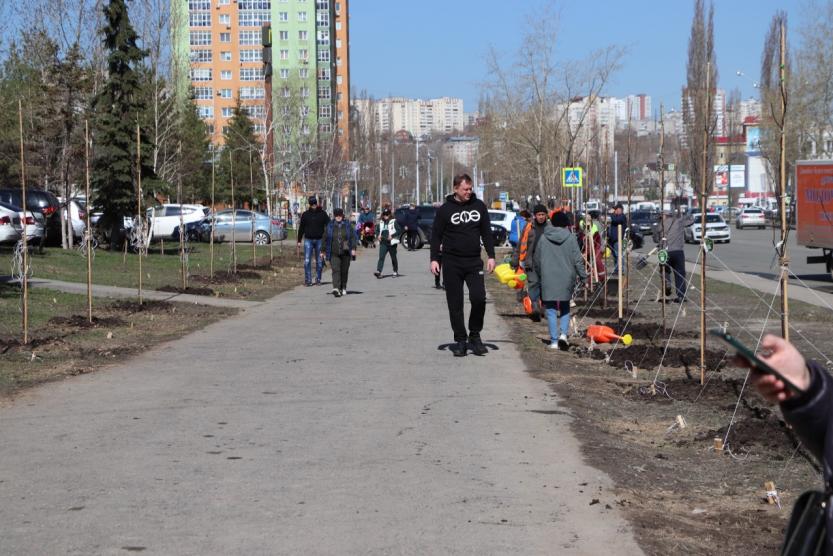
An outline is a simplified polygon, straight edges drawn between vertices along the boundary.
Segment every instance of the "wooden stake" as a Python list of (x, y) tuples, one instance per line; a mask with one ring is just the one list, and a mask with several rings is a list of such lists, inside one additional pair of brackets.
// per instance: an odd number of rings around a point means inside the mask
[(700, 296), (700, 385), (705, 384), (706, 342), (706, 279), (707, 253), (705, 248), (706, 228), (706, 214), (708, 194), (708, 178), (711, 174), (708, 168), (708, 153), (710, 130), (711, 99), (710, 86), (711, 61), (709, 60), (706, 66), (706, 81), (704, 115), (703, 144), (701, 174), (701, 255)]
[(622, 270), (623, 264), (622, 255), (623, 257), (622, 248), (622, 226), (617, 224), (617, 243), (616, 247), (618, 256), (618, 266), (617, 270), (618, 274), (618, 317), (620, 324), (623, 319), (623, 275)]
[[(658, 160), (660, 176), (660, 249), (667, 249), (665, 222), (665, 213), (664, 209), (665, 193), (664, 151), (664, 108), (661, 102), (660, 111), (660, 140)], [(666, 314), (666, 280), (667, 264), (661, 264), (661, 285), (660, 290), (661, 294), (661, 315), (663, 334), (665, 334), (667, 325)]]
[(776, 487), (774, 482), (770, 481), (766, 481), (764, 485), (766, 492), (767, 503), (770, 505), (776, 505), (778, 502), (778, 496)]
[(779, 192), (780, 200), (781, 234), (781, 255), (780, 259), (781, 273), (781, 327), (782, 337), (789, 342), (789, 322), (788, 277), (789, 260), (787, 252), (787, 237), (789, 229), (787, 220), (786, 199), (786, 152), (785, 135), (787, 106), (786, 75), (786, 25), (782, 17), (780, 27), (780, 77), (781, 109), (780, 136), (779, 140), (780, 160)]
[(212, 219), (209, 237), (210, 258), (209, 265), (209, 275), (212, 280), (214, 276), (214, 237), (216, 221), (215, 216), (215, 155), (214, 146), (212, 142), (211, 149), (211, 207)]
[(92, 259), (93, 255), (92, 236), (92, 232), (90, 216), (92, 205), (90, 191), (90, 175), (89, 152), (89, 130), (88, 121), (85, 119), (85, 178), (86, 220), (86, 229), (87, 275), (87, 298), (88, 322), (92, 323), (93, 319), (92, 310)]
[[(139, 305), (143, 305), (142, 268), (142, 246), (145, 240), (142, 223), (143, 222), (142, 213), (142, 194), (141, 171), (141, 141), (140, 126), (137, 119), (136, 134), (137, 140), (136, 167), (137, 185), (137, 215), (138, 237), (140, 238), (138, 262), (138, 301)], [(125, 258), (126, 256), (127, 248), (125, 248)]]
[[(250, 179), (250, 194), (251, 202), (250, 211), (252, 215), (251, 225), (252, 233), (252, 266), (256, 267), (257, 255), (255, 238), (256, 230), (255, 222), (254, 199), (253, 172), (252, 157), (252, 152), (250, 148), (249, 153)], [(269, 234), (271, 237), (271, 215), (270, 217)]]
[(236, 275), (237, 271), (236, 240), (235, 236), (236, 230), (236, 213), (234, 193), (234, 178), (233, 153), (229, 149), (230, 173), (231, 203), (232, 209), (231, 244), (232, 256), (233, 274)]
[(20, 149), (20, 170), (23, 213), (23, 230), (22, 239), (23, 243), (22, 264), (22, 315), (23, 343), (28, 344), (29, 319), (28, 267), (29, 263), (28, 256), (27, 220), (26, 183), (23, 130), (22, 102), (19, 98), (19, 127)]
[(714, 445), (713, 446), (715, 451), (718, 452), (722, 452), (724, 449), (723, 439), (719, 437), (715, 437), (713, 441)]
[(184, 217), (182, 209), (182, 170), (181, 172), (182, 157), (181, 140), (178, 145), (178, 151), (179, 165), (177, 175), (177, 202), (179, 205), (179, 227), (180, 231), (179, 236), (179, 251), (180, 261), (181, 289), (187, 290), (187, 271), (185, 261), (185, 236), (186, 232), (184, 222)]

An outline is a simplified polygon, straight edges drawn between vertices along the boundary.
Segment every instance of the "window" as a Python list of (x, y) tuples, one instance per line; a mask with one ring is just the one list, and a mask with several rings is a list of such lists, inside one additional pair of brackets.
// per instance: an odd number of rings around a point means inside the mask
[(213, 106), (207, 105), (208, 106), (198, 105), (198, 113), (200, 118), (207, 119), (214, 117)]
[(226, 88), (224, 88), (219, 90), (219, 94), (220, 98), (227, 99), (231, 99), (232, 97), (232, 89)]
[(286, 98), (290, 97), (291, 93), (289, 87), (285, 86), (282, 90), (282, 96)]
[(224, 51), (220, 53), (220, 57), (221, 61), (232, 61), (232, 53), (229, 51)]
[(342, 28), (341, 22), (339, 21), (337, 21), (335, 25), (335, 29), (338, 31), (340, 31)]
[(307, 79), (309, 76), (309, 69), (307, 68), (300, 68), (299, 71), (299, 77), (302, 79)]
[(321, 99), (330, 99), (331, 97), (331, 90), (329, 86), (319, 86), (318, 89), (318, 98)]
[(211, 0), (188, 0), (188, 7), (189, 11), (210, 10), (211, 8)]
[(265, 119), (265, 106), (261, 105), (249, 105), (242, 107), (244, 112), (251, 118), (256, 119)]
[(235, 110), (231, 107), (223, 107), (221, 111), (222, 115), (222, 117), (227, 118), (229, 118), (233, 116), (233, 111)]
[(211, 35), (210, 31), (190, 31), (189, 42), (191, 46), (211, 45)]
[(305, 30), (300, 30), (298, 34), (298, 38), (299, 40), (304, 41), (308, 40), (308, 32)]
[(317, 0), (316, 3), (316, 8), (319, 10), (329, 10), (329, 1), (327, 0)]
[(310, 89), (307, 87), (305, 86), (301, 88), (300, 92), (302, 97), (304, 98), (308, 98), (310, 95)]
[(280, 22), (288, 22), (288, 12), (279, 12), (279, 18), (278, 18)]
[(262, 62), (263, 57), (262, 50), (258, 49), (248, 49), (240, 51), (240, 62)]
[(289, 32), (285, 30), (281, 30), (280, 32), (279, 30), (279, 40), (284, 41), (288, 40), (289, 38)]
[(212, 81), (212, 68), (191, 68), (191, 81)]
[(310, 127), (308, 124), (304, 124), (302, 127), (302, 132), (304, 135), (308, 135), (310, 132)]
[(264, 124), (260, 123), (253, 123), (252, 125), (252, 129), (253, 133), (258, 134), (264, 134), (266, 130), (266, 128)]
[(257, 10), (271, 10), (271, 0), (238, 0), (238, 11)]
[(309, 106), (308, 106), (305, 105), (300, 108), (300, 113), (301, 117), (305, 117), (309, 115), (310, 110)]
[(280, 60), (288, 60), (289, 58), (289, 50), (287, 49), (280, 49), (279, 54)]
[(232, 78), (232, 71), (228, 70), (222, 70), (220, 75), (220, 79), (223, 80), (231, 80)]
[(329, 68), (320, 68), (317, 73), (318, 74), (317, 76), (319, 80), (330, 80), (331, 76), (331, 73)]
[(207, 130), (208, 134), (213, 135), (215, 132), (215, 127), (213, 123), (209, 123), (211, 124), (207, 124)]
[(238, 22), (241, 27), (259, 27), (267, 22), (271, 22), (271, 13), (268, 11), (240, 11)]
[(335, 13), (338, 14), (339, 14), (341, 10), (340, 9), (340, 2), (335, 2)]
[(289, 69), (287, 68), (281, 68), (279, 71), (280, 78), (283, 79), (288, 79), (289, 75)]
[(332, 107), (328, 105), (323, 105), (319, 106), (319, 117), (321, 118), (330, 119), (332, 115)]
[(227, 32), (222, 32), (224, 33), (220, 33), (219, 38), (220, 43), (230, 43), (231, 41), (231, 34)]
[(240, 98), (243, 100), (261, 99), (265, 98), (265, 89), (261, 87), (240, 87)]
[(330, 54), (329, 50), (320, 50), (319, 49), (317, 58), (319, 62), (329, 62), (330, 60)]
[(225, 136), (226, 135), (229, 133), (230, 133), (230, 126), (225, 126), (225, 124), (222, 128), (222, 132)]
[(309, 50), (307, 49), (299, 49), (298, 54), (299, 61), (300, 60), (308, 60), (309, 58)]
[(342, 41), (340, 39), (336, 39), (336, 48), (342, 48)]
[(220, 14), (219, 17), (219, 23), (222, 25), (230, 25), (231, 23), (231, 18), (230, 14)]
[(326, 11), (319, 11), (317, 14), (317, 23), (319, 27), (329, 27), (329, 13)]
[(261, 44), (261, 31), (258, 30), (254, 31), (250, 31), (242, 30), (239, 34), (239, 39), (238, 41), (239, 45), (248, 45), (248, 46)]
[(193, 90), (194, 99), (199, 100), (211, 100), (213, 97), (213, 87), (195, 87)]
[(306, 11), (299, 11), (298, 14), (298, 21), (300, 22), (304, 22), (308, 21), (307, 17), (308, 15)]
[(319, 131), (322, 133), (331, 133), (332, 131), (332, 125), (329, 123), (323, 123), (319, 125)]
[(190, 60), (195, 63), (208, 62), (212, 62), (212, 51), (209, 49), (192, 49), (190, 53)]
[(193, 12), (189, 14), (189, 25), (192, 27), (211, 27), (211, 12)]
[(240, 81), (260, 81), (264, 79), (263, 68), (261, 67), (254, 68), (240, 68)]
[(342, 75), (338, 75), (336, 81), (337, 84), (340, 85), (342, 84)]
[(218, 0), (218, 5), (221, 6), (229, 5), (230, 4), (230, 0)]

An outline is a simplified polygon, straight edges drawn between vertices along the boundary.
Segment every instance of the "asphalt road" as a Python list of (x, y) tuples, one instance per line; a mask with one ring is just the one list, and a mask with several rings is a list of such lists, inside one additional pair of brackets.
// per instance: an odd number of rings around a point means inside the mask
[[(773, 246), (778, 240), (780, 231), (768, 228), (763, 230), (753, 229), (738, 230), (732, 225), (732, 238), (730, 244), (715, 243), (713, 257), (709, 257), (708, 268), (723, 270), (728, 266), (731, 270), (777, 280), (780, 270)], [(790, 269), (806, 284), (815, 289), (833, 294), (833, 280), (823, 264), (806, 264), (807, 256), (821, 256), (821, 250), (797, 246), (795, 239), (795, 230), (792, 230), (788, 241), (788, 251), (790, 258)], [(699, 247), (695, 244), (690, 244), (685, 247), (687, 261), (694, 262), (698, 257)], [(646, 238), (645, 245), (641, 251), (646, 252), (655, 246), (651, 238)], [(791, 283), (799, 283), (795, 278), (791, 278)]]
[(401, 254), (401, 278), (373, 278), (374, 251), (362, 253), (352, 269), (346, 298), (334, 299), (325, 287), (300, 288), (110, 369), (40, 387), (0, 407), (0, 554), (283, 554), (640, 554), (612, 492), (609, 477), (583, 463), (578, 442), (569, 429), (570, 417), (545, 384), (529, 377), (505, 326), (490, 305), (483, 339), (493, 348), (486, 357), (453, 358), (444, 347), (452, 338), (442, 291), (433, 290), (426, 251)]

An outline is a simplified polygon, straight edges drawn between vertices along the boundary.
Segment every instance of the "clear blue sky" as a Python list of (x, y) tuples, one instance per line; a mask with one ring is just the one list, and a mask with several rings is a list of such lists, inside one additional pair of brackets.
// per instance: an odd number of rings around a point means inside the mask
[[(487, 78), (485, 55), (490, 45), (509, 54), (516, 50), (523, 35), (526, 18), (542, 4), (536, 0), (350, 0), (351, 85), (359, 92), (363, 89), (376, 98), (391, 95), (419, 98), (451, 96), (464, 98), (466, 112), (476, 110), (480, 83)], [(629, 47), (624, 65), (605, 93), (614, 96), (643, 93), (652, 95), (655, 111), (662, 100), (670, 108), (680, 108), (680, 91), (685, 79), (685, 68), (693, 5), (691, 0), (562, 0), (554, 3), (560, 17), (561, 47), (574, 58), (579, 58), (594, 49), (611, 44)], [(762, 44), (773, 14), (779, 9), (787, 11), (790, 43), (797, 46), (799, 39), (798, 27), (806, 12), (804, 0), (715, 0), (715, 35), (720, 87), (729, 90), (739, 87), (744, 98), (758, 95), (751, 82), (759, 80)], [(738, 69), (750, 77), (737, 77)]]

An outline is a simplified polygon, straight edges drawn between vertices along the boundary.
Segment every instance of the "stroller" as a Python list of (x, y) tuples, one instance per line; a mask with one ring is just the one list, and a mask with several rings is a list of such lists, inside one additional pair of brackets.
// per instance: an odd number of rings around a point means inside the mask
[(360, 227), (359, 232), (360, 242), (364, 248), (372, 247), (376, 248), (375, 239), (375, 227), (373, 222), (364, 222)]

